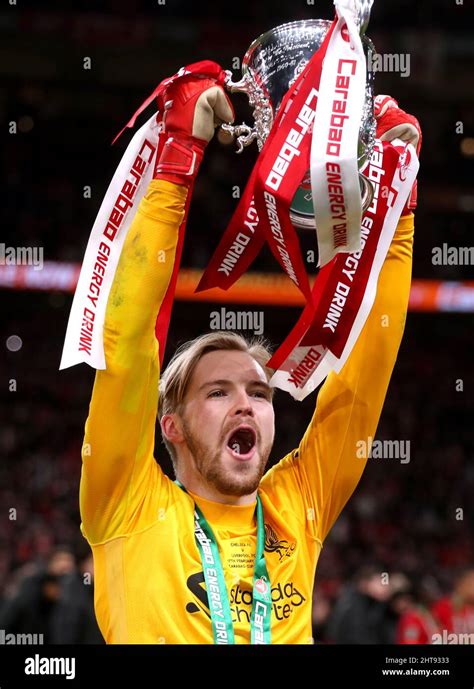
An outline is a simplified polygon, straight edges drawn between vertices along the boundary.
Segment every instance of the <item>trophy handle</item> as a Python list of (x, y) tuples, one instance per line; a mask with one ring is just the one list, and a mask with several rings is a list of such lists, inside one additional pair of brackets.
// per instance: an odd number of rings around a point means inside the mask
[(356, 4), (358, 16), (357, 19), (361, 35), (365, 33), (368, 26), (371, 11), (374, 0), (357, 0)]
[(247, 71), (245, 74), (239, 81), (235, 82), (233, 80), (232, 70), (225, 70), (226, 76), (224, 82), (227, 89), (231, 92), (240, 92), (245, 93), (249, 95), (251, 91), (251, 87)]
[(221, 125), (221, 129), (229, 133), (236, 138), (236, 142), (238, 147), (236, 153), (240, 154), (246, 146), (250, 145), (257, 137), (257, 133), (255, 127), (251, 127), (243, 123), (240, 125), (233, 125), (225, 123)]
[(239, 81), (234, 82), (231, 70), (226, 70), (225, 87), (232, 93), (243, 93), (247, 95), (250, 104), (254, 109), (255, 124), (251, 127), (244, 123), (240, 125), (224, 124), (220, 127), (225, 131), (236, 137), (236, 141), (238, 148), (237, 153), (241, 153), (243, 149), (256, 140), (260, 151), (263, 146), (264, 142), (270, 131), (273, 120), (272, 110), (270, 104), (259, 87), (254, 82), (250, 77), (248, 70)]

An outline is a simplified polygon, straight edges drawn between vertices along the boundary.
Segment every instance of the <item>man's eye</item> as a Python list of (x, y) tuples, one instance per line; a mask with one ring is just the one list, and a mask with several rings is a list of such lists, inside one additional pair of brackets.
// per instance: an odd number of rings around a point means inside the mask
[(208, 397), (219, 397), (224, 395), (225, 394), (223, 390), (214, 390), (209, 393)]
[(268, 393), (258, 390), (252, 393), (253, 395), (254, 396), (265, 399), (268, 399), (269, 397)]

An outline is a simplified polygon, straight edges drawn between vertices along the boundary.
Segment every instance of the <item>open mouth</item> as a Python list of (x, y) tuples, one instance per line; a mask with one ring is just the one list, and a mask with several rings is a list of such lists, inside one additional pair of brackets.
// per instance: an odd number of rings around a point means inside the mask
[(256, 443), (256, 434), (253, 428), (246, 426), (244, 427), (240, 427), (234, 430), (228, 438), (227, 445), (232, 451), (234, 455), (245, 457), (249, 455), (255, 447)]

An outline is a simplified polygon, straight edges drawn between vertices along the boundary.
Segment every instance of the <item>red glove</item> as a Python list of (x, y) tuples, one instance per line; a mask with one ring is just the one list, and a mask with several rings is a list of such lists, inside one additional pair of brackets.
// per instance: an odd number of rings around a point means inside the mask
[[(419, 155), (422, 141), (422, 134), (420, 124), (416, 118), (400, 109), (396, 100), (389, 96), (383, 95), (379, 95), (375, 98), (374, 105), (374, 114), (377, 122), (376, 137), (382, 140), (391, 141), (396, 138), (409, 142), (415, 147), (417, 155)], [(415, 180), (411, 193), (402, 212), (402, 216), (407, 214), (415, 209), (417, 204), (417, 181)]]
[(233, 122), (235, 116), (231, 101), (220, 85), (213, 78), (190, 76), (189, 79), (182, 79), (171, 84), (163, 97), (165, 111), (163, 120), (165, 133), (167, 137), (159, 158), (155, 163), (154, 178), (166, 180), (189, 187), (195, 178), (202, 160), (205, 148), (214, 135), (214, 129), (223, 122)]

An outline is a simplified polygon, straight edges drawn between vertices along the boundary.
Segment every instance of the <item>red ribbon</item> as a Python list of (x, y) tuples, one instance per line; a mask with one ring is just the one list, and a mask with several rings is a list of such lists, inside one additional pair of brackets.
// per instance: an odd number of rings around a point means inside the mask
[[(309, 303), (312, 299), (309, 283), (296, 232), (290, 219), (289, 208), (295, 193), (309, 165), (312, 131), (310, 125), (305, 130), (297, 122), (313, 89), (317, 90), (320, 81), (323, 61), (336, 21), (334, 21), (318, 51), (314, 54), (283, 99), (271, 131), (259, 156), (237, 208), (197, 287), (196, 292), (213, 287), (219, 287), (226, 290), (246, 271), (267, 241), (275, 257), (290, 278), (302, 292)], [(271, 187), (268, 182), (270, 173), (279, 162), (286, 162), (281, 156), (293, 128), (294, 132), (290, 140), (295, 141), (295, 135), (303, 134), (297, 148), (299, 155), (295, 154), (290, 159), (277, 190)], [(314, 110), (318, 100), (313, 93), (310, 108)]]
[[(157, 122), (161, 121), (165, 108), (166, 92), (169, 86), (177, 80), (185, 80), (198, 77), (215, 79), (216, 83), (223, 86), (226, 78), (226, 73), (218, 63), (208, 60), (204, 60), (189, 65), (180, 69), (175, 75), (162, 81), (146, 99), (135, 112), (131, 118), (114, 139), (112, 145), (126, 129), (134, 127), (137, 118), (152, 102), (156, 97), (158, 107)], [(184, 217), (179, 229), (179, 233), (172, 274), (166, 293), (157, 316), (155, 327), (155, 333), (159, 343), (160, 366), (162, 365), (164, 356), (172, 309), (184, 242), (185, 232), (193, 188), (193, 183), (189, 189), (186, 200)], [(159, 159), (166, 137), (160, 136), (157, 154), (157, 159)]]
[(153, 101), (156, 98), (158, 102), (158, 118), (162, 115), (164, 108), (164, 96), (168, 87), (179, 79), (183, 80), (191, 78), (201, 77), (206, 78), (214, 78), (218, 84), (223, 85), (226, 77), (226, 73), (219, 64), (209, 60), (205, 60), (194, 63), (182, 68), (173, 76), (165, 79), (161, 82), (139, 107), (128, 122), (116, 136), (112, 142), (113, 145), (127, 128), (133, 128), (138, 117)]
[[(266, 365), (274, 369), (280, 369), (296, 346), (311, 347), (321, 345), (327, 348), (338, 358), (342, 355), (364, 297), (375, 255), (389, 205), (389, 195), (379, 192), (374, 213), (374, 202), (363, 215), (361, 235), (365, 243), (362, 251), (353, 254), (341, 253), (319, 271), (312, 288), (314, 310), (306, 307), (291, 332)], [(399, 164), (400, 152), (388, 142), (383, 142), (383, 174), (380, 180), (380, 188), (389, 187)], [(335, 294), (339, 283), (349, 285), (350, 289), (338, 319), (337, 326), (334, 331), (324, 326), (330, 306)], [(342, 270), (348, 269), (347, 262), (358, 260), (352, 282)]]

